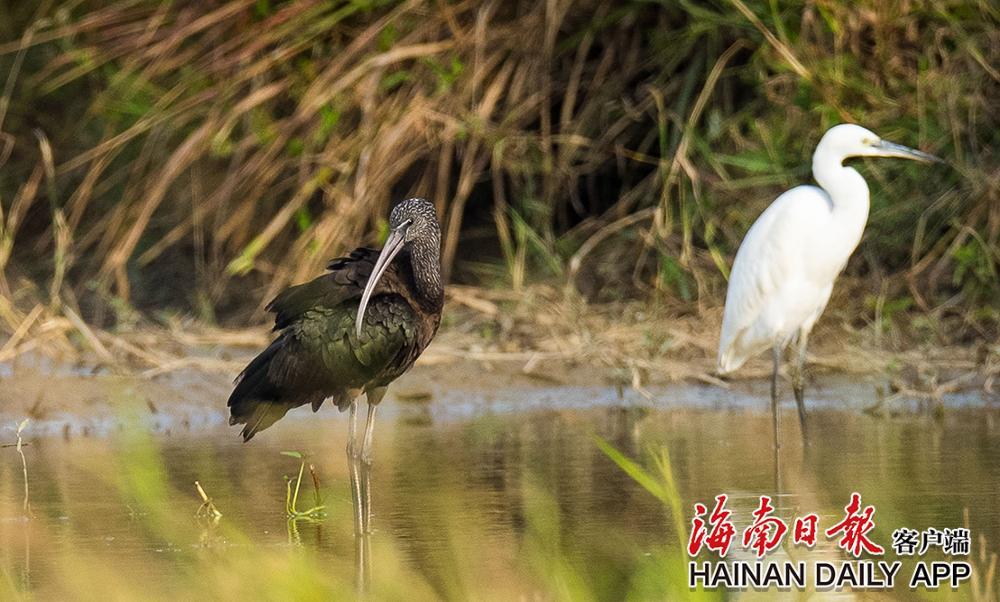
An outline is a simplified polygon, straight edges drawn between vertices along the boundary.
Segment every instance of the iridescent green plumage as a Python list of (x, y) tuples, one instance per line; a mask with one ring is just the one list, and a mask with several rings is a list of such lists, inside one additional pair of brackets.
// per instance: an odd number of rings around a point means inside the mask
[(284, 290), (266, 308), (275, 315), (275, 329), (281, 334), (244, 369), (229, 400), (230, 424), (244, 424), (242, 435), (246, 441), (285, 415), (289, 409), (310, 403), (315, 412), (328, 397), (344, 411), (363, 390), (371, 403), (378, 403), (388, 384), (409, 369), (435, 334), (440, 322), (443, 299), (439, 263), (440, 237), (432, 206), (424, 200), (412, 199), (397, 205), (390, 220), (407, 238), (372, 288), (360, 330), (356, 326), (359, 304), (378, 264), (381, 251), (359, 247), (348, 257), (335, 260), (328, 266), (329, 272), (309, 282)]

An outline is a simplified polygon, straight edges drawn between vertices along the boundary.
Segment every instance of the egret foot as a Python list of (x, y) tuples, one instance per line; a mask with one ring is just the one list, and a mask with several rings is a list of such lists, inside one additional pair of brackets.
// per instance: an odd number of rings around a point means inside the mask
[(798, 411), (800, 423), (801, 433), (804, 445), (808, 445), (808, 440), (806, 416), (804, 401), (805, 367), (809, 331), (805, 328), (801, 328), (797, 337), (797, 351), (793, 374), (793, 389)]
[(806, 415), (804, 403), (804, 391), (803, 378), (800, 374), (797, 378), (797, 382), (793, 385), (794, 390), (794, 394), (797, 406), (802, 436), (804, 444), (808, 444), (808, 433)]

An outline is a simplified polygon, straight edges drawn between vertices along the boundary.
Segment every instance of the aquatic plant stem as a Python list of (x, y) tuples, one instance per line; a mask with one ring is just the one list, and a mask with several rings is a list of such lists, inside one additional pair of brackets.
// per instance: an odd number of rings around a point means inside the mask
[(31, 518), (29, 498), (29, 490), (28, 473), (25, 456), (23, 452), (23, 445), (21, 435), (24, 429), (31, 420), (25, 417), (18, 426), (16, 430), (16, 439), (17, 437), (16, 450), (21, 457), (24, 488), (23, 511), (25, 518)]

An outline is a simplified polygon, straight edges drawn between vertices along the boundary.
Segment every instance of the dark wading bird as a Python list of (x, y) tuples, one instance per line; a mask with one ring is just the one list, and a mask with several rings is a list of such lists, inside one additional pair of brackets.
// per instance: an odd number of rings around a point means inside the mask
[(440, 265), (440, 229), (433, 205), (424, 199), (408, 199), (395, 206), (390, 213), (390, 233), (382, 251), (359, 247), (347, 257), (334, 260), (328, 266), (329, 272), (311, 281), (284, 290), (266, 308), (275, 315), (276, 339), (243, 370), (227, 403), (231, 411), (230, 424), (245, 424), (241, 434), (246, 441), (284, 416), (292, 408), (310, 404), (315, 413), (328, 397), (342, 411), (350, 409), (348, 453), (353, 458), (359, 457), (356, 442), (358, 396), (364, 391), (368, 404), (367, 420), (360, 456), (370, 464), (375, 413), (389, 383), (407, 371), (433, 338), (440, 324), (444, 295)]
[(740, 246), (730, 275), (718, 355), (718, 372), (724, 374), (737, 370), (749, 357), (771, 349), (773, 364), (771, 391), (771, 406), (776, 458), (779, 446), (777, 412), (778, 399), (777, 382), (783, 350), (795, 340), (797, 346), (793, 385), (803, 436), (806, 431), (803, 374), (809, 333), (826, 306), (836, 279), (861, 239), (869, 214), (869, 188), (859, 172), (843, 163), (849, 157), (894, 157), (927, 162), (941, 162), (937, 157), (884, 140), (871, 131), (853, 124), (840, 124), (828, 130), (817, 145), (812, 161), (812, 171), (818, 186), (798, 186), (780, 195), (753, 224)]

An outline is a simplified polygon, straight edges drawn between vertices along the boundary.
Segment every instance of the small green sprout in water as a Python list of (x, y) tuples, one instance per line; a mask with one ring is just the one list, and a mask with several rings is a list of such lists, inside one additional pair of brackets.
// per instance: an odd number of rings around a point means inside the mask
[(22, 448), (28, 445), (22, 441), (22, 433), (30, 422), (30, 418), (26, 418), (14, 427), (7, 427), (15, 431), (16, 439), (16, 444), (1, 445), (0, 447), (15, 447), (21, 459), (22, 467), (24, 489), (23, 506), (23, 513), (25, 518), (31, 518), (32, 514), (30, 509), (29, 496), (29, 491), (28, 472), (25, 455)]
[(206, 518), (216, 523), (222, 516), (222, 514), (215, 505), (213, 500), (206, 493), (198, 480), (194, 482), (199, 495), (203, 500), (196, 513), (197, 518)]
[(286, 475), (286, 513), (289, 519), (323, 520), (326, 515), (319, 490), (319, 481), (314, 466), (310, 463), (309, 468), (313, 483), (314, 491), (314, 506), (306, 510), (298, 510), (297, 503), (306, 464), (304, 455), (296, 451), (284, 451), (280, 454), (301, 460), (297, 477), (293, 479)]

